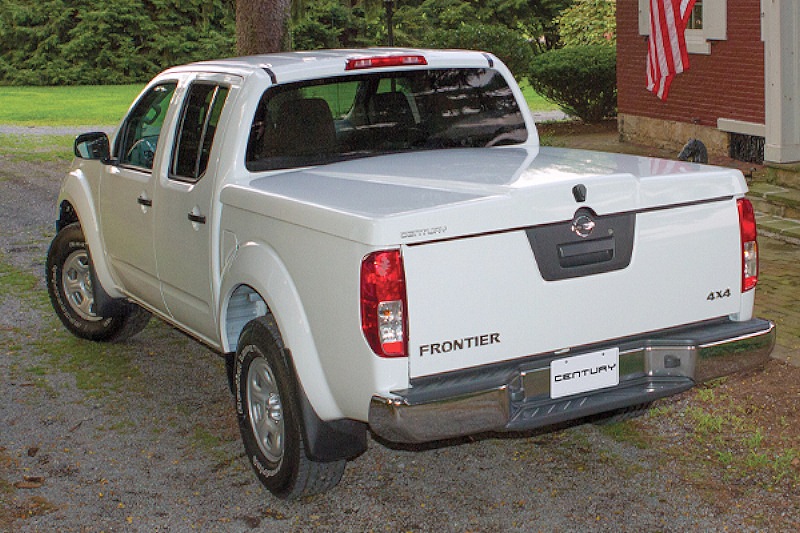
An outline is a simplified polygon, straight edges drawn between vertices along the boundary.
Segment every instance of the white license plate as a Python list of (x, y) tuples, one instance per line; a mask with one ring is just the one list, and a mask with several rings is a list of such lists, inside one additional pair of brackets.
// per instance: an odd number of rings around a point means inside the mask
[(619, 348), (613, 348), (605, 350), (566, 358), (553, 361), (550, 366), (550, 394), (553, 399), (619, 385)]

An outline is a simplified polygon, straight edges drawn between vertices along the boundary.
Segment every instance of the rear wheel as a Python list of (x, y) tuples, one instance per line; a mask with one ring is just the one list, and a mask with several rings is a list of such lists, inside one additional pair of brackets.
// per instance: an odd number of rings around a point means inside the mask
[(103, 289), (95, 280), (89, 252), (80, 224), (74, 223), (63, 228), (54, 238), (48, 251), (47, 260), (47, 286), (51, 302), (62, 323), (76, 336), (95, 341), (120, 341), (128, 338), (143, 330), (150, 318), (150, 314), (140, 307), (125, 300), (115, 300), (106, 305), (102, 314), (98, 314), (95, 295)]
[(302, 422), (293, 372), (285, 356), (281, 339), (273, 318), (266, 315), (247, 324), (240, 337), (234, 364), (234, 384), (239, 425), (248, 460), (262, 484), (279, 498), (294, 499), (325, 492), (338, 484), (344, 472), (346, 461), (319, 462), (310, 460), (306, 454), (301, 427)]

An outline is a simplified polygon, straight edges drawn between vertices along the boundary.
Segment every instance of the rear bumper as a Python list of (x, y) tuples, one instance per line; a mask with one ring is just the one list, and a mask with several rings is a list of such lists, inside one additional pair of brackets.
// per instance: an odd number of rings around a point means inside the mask
[[(775, 342), (775, 327), (772, 322), (758, 319), (742, 322), (721, 319), (599, 345), (588, 346), (565, 354), (548, 354), (415, 380), (409, 389), (372, 397), (369, 413), (369, 425), (376, 434), (390, 441), (411, 443), (431, 441), (489, 431), (529, 430), (648, 402), (682, 392), (701, 382), (759, 366), (767, 361)], [(550, 396), (550, 364), (557, 359), (609, 348), (619, 347), (619, 385), (583, 394), (554, 399)]]

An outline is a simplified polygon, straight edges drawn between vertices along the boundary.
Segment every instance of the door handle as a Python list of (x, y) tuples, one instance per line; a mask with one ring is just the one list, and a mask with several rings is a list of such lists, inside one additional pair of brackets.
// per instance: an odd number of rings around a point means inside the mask
[(559, 262), (562, 268), (569, 268), (606, 262), (614, 259), (616, 247), (614, 237), (606, 237), (598, 239), (558, 245), (558, 252)]
[(195, 214), (191, 212), (189, 212), (187, 216), (190, 221), (194, 223), (203, 224), (207, 223), (206, 222), (206, 217), (205, 215)]
[(148, 207), (152, 207), (153, 203), (152, 200), (142, 196), (141, 196), (137, 198), (137, 203), (143, 206)]

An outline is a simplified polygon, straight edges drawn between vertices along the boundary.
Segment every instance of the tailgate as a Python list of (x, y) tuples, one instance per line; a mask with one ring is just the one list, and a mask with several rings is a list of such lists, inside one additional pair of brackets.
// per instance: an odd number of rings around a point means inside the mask
[[(408, 296), (410, 378), (419, 377), (599, 342), (737, 313), (740, 309), (741, 258), (736, 200), (726, 199), (603, 217), (588, 215), (588, 220), (581, 219), (581, 209), (572, 220), (555, 224), (407, 246), (403, 250)], [(591, 233), (584, 238), (576, 233)]]

